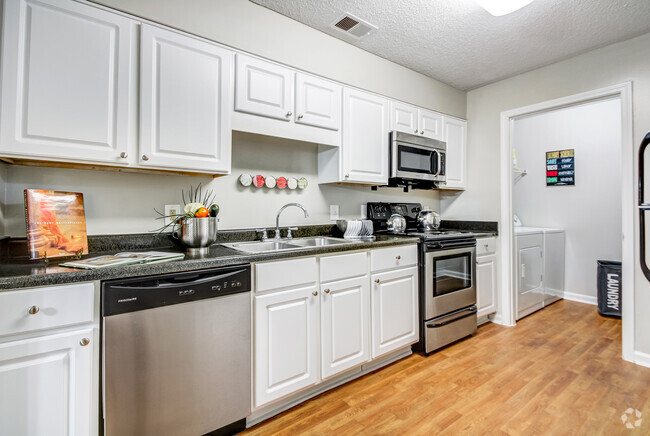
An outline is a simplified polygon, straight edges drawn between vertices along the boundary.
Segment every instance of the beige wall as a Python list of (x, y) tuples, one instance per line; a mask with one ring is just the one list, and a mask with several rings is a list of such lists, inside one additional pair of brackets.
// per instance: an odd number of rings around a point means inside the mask
[[(443, 198), (441, 207), (444, 218), (455, 218), (499, 220), (501, 204), (499, 182), (500, 158), (500, 114), (504, 111), (629, 81), (633, 81), (633, 112), (635, 155), (636, 168), (636, 150), (650, 126), (650, 33), (636, 38), (592, 51), (579, 56), (468, 92), (467, 108), (468, 128), (468, 191), (460, 195)], [(650, 353), (650, 319), (647, 315), (647, 309), (650, 305), (650, 286), (641, 274), (636, 257), (638, 252), (638, 230), (634, 234), (637, 246), (635, 250), (635, 330), (636, 334), (635, 349), (644, 353)], [(623, 174), (623, 177), (635, 178), (635, 174)], [(638, 221), (634, 228), (638, 229)]]
[(98, 3), (195, 34), (223, 44), (354, 86), (465, 119), (466, 93), (391, 62), (267, 9), (245, 0), (91, 0)]
[[(221, 206), (220, 229), (265, 227), (274, 227), (276, 213), (281, 206), (289, 202), (299, 202), (308, 209), (310, 216), (307, 220), (298, 209), (289, 209), (282, 215), (281, 226), (335, 223), (329, 219), (329, 204), (339, 204), (341, 217), (360, 218), (360, 205), (370, 201), (415, 201), (439, 210), (438, 191), (412, 191), (406, 194), (399, 188), (379, 188), (376, 192), (365, 186), (317, 185), (317, 145), (255, 135), (233, 132), (233, 147), (232, 175), (216, 178), (142, 174), (18, 166), (7, 166), (8, 174), (6, 203), (7, 219), (6, 233), (12, 236), (25, 236), (23, 189), (30, 188), (82, 192), (84, 196), (88, 234), (103, 234), (135, 233), (152, 231), (159, 225), (154, 208), (162, 211), (164, 204), (182, 204), (181, 191), (199, 183), (215, 192), (217, 203)], [(241, 173), (297, 177), (307, 177), (309, 184), (306, 190), (285, 190), (243, 187), (237, 181)]]

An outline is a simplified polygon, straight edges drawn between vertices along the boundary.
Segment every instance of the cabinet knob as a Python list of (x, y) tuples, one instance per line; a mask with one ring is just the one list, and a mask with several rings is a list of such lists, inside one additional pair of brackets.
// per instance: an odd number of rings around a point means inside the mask
[(380, 279), (376, 279), (375, 282), (375, 283), (379, 284), (380, 283)]
[(396, 260), (400, 260), (401, 258), (400, 254), (399, 256), (398, 254), (396, 257)]
[(292, 114), (293, 116), (292, 111), (288, 111), (286, 115), (287, 118), (292, 116)]
[(33, 315), (37, 314), (40, 310), (41, 309), (37, 306), (31, 306), (28, 311), (29, 314)]
[(326, 289), (323, 291), (327, 294), (331, 293), (330, 292), (330, 289)]
[(346, 179), (349, 178), (349, 174), (345, 174), (345, 177)]
[(422, 130), (421, 129), (420, 134), (424, 134), (424, 130)]
[(120, 154), (120, 158), (125, 159), (129, 156), (128, 155), (126, 152), (121, 152)]
[(297, 118), (300, 119), (304, 118), (303, 117), (303, 114), (299, 114)]
[(90, 343), (90, 339), (88, 338), (84, 338), (80, 340), (80, 345), (82, 346), (86, 346)]
[(318, 295), (318, 291), (313, 291), (312, 294), (313, 296), (317, 296)]
[(150, 158), (146, 155), (143, 155), (142, 158), (143, 161), (148, 161), (149, 159)]
[(414, 132), (416, 135), (418, 132), (417, 128)]

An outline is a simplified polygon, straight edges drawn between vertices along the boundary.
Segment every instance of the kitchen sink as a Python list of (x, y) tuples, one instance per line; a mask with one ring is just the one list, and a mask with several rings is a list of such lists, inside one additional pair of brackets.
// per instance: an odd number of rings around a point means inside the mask
[(335, 245), (352, 243), (352, 241), (347, 240), (339, 238), (323, 237), (309, 237), (305, 238), (301, 238), (293, 239), (290, 244), (300, 245), (306, 247), (314, 247)]
[(355, 242), (339, 238), (327, 237), (307, 237), (305, 238), (297, 238), (289, 240), (274, 241), (254, 241), (248, 242), (226, 243), (221, 245), (237, 250), (250, 253), (257, 253), (297, 249), (302, 249), (353, 243)]

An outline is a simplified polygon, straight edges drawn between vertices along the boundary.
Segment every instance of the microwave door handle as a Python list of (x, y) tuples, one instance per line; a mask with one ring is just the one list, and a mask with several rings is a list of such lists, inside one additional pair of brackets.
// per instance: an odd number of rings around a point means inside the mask
[(435, 176), (439, 176), (441, 171), (442, 171), (441, 164), (442, 166), (442, 161), (440, 152), (437, 150), (433, 151), (436, 153), (437, 157), (437, 171), (435, 174)]

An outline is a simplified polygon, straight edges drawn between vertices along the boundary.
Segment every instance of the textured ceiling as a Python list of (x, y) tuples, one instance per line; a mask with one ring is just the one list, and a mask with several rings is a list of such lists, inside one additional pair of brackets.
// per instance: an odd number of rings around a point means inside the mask
[[(519, 11), (500, 17), (490, 15), (472, 0), (250, 0), (255, 3), (266, 7), (389, 60), (463, 90), (471, 89), (571, 57), (583, 52), (650, 32), (650, 0), (537, 0)], [(328, 26), (344, 13), (350, 13), (380, 28), (359, 41)]]

